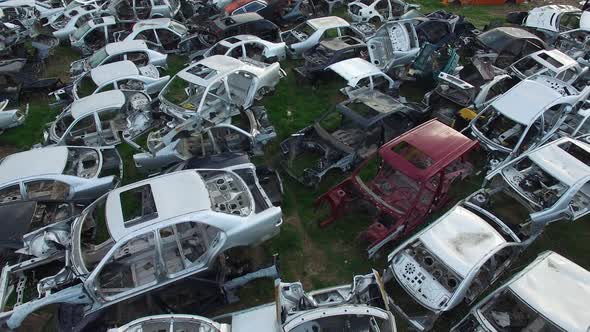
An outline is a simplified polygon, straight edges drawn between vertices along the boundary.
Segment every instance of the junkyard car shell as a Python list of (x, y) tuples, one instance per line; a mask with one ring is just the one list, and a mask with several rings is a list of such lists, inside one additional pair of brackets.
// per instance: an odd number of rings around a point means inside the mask
[(563, 32), (564, 28), (562, 20), (566, 15), (573, 15), (579, 17), (579, 26), (573, 27), (568, 27), (571, 29), (576, 29), (580, 28), (584, 30), (590, 29), (589, 23), (587, 19), (589, 14), (588, 12), (582, 11), (578, 8), (570, 5), (547, 5), (545, 6), (537, 7), (530, 10), (528, 14), (522, 23), (524, 26), (538, 29), (553, 33)]
[[(351, 18), (353, 22), (373, 22), (378, 21), (383, 22), (395, 19), (412, 9), (419, 9), (420, 5), (409, 4), (402, 0), (371, 0), (367, 1), (359, 0), (348, 3), (348, 14)], [(354, 9), (354, 7), (358, 7), (358, 9)]]
[[(101, 16), (101, 7), (95, 4), (91, 4), (83, 6), (79, 6), (61, 13), (59, 17), (55, 18), (51, 24), (51, 27), (55, 30), (52, 34), (57, 38), (65, 41), (69, 40), (69, 36), (79, 27), (95, 17)], [(107, 16), (105, 12), (102, 16)]]
[[(13, 201), (25, 199), (30, 200), (36, 200), (34, 196), (28, 194), (27, 186), (36, 183), (45, 181), (53, 184), (48, 186), (54, 191), (49, 193), (54, 200), (84, 201), (88, 202), (92, 200), (117, 186), (119, 182), (117, 176), (110, 175), (105, 177), (101, 175), (104, 160), (103, 153), (108, 151), (110, 155), (115, 156), (111, 162), (115, 162), (118, 176), (122, 176), (122, 163), (117, 152), (110, 148), (74, 147), (66, 146), (48, 147), (35, 149), (10, 155), (4, 158), (0, 163), (0, 192), (7, 192), (2, 194), (2, 202)], [(81, 175), (70, 174), (68, 157), (72, 150), (95, 152), (97, 160), (95, 165), (96, 169), (90, 173), (82, 171)]]
[[(509, 264), (531, 241), (522, 241), (499, 219), (492, 214), (467, 202), (460, 202), (429, 226), (413, 236), (395, 249), (388, 257), (388, 268), (386, 273), (390, 273), (400, 287), (418, 303), (428, 311), (429, 315), (412, 316), (396, 305), (394, 309), (408, 320), (417, 330), (428, 330), (442, 312), (451, 310), (467, 297), (472, 299), (492, 283), (502, 274)], [(493, 265), (488, 268), (495, 268), (482, 276), (484, 280), (478, 280), (477, 288), (471, 289), (479, 274), (478, 273), (487, 262)], [(477, 240), (472, 238), (477, 234)]]
[(569, 84), (574, 83), (581, 75), (587, 71), (578, 62), (567, 55), (556, 49), (550, 50), (543, 50), (529, 54), (512, 64), (508, 69), (520, 79), (524, 79), (533, 75), (543, 75), (557, 78)]
[[(128, 21), (135, 22), (135, 21), (153, 18), (163, 18), (161, 17), (171, 18), (175, 16), (180, 9), (181, 5), (180, 1), (176, 0), (149, 0), (139, 1), (115, 0), (110, 2), (107, 9), (110, 13), (118, 18), (121, 22)], [(133, 13), (131, 16), (125, 15), (118, 10), (117, 6), (122, 4), (125, 3), (129, 7), (124, 9), (130, 9)]]
[[(204, 52), (201, 57), (205, 58), (214, 55), (226, 55), (238, 58), (244, 57), (253, 58), (257, 55), (261, 57), (260, 61), (271, 62), (281, 61), (286, 58), (285, 42), (276, 43), (264, 40), (259, 37), (250, 35), (237, 35), (235, 36), (226, 38), (218, 42), (213, 46)], [(260, 55), (251, 53), (253, 52), (248, 49), (252, 46), (263, 49)], [(191, 55), (190, 58), (194, 61), (200, 51)]]
[(495, 53), (495, 65), (504, 68), (511, 64), (515, 61), (533, 52), (539, 51), (547, 48), (546, 43), (537, 36), (521, 28), (513, 27), (498, 27), (484, 32), (478, 35), (475, 39), (477, 44), (485, 49), (483, 51), (487, 53), (491, 52)]
[[(52, 122), (48, 126), (48, 128), (44, 134), (44, 143), (61, 145), (72, 144), (99, 145), (108, 145), (121, 143), (121, 138), (117, 136), (120, 133), (109, 133), (109, 137), (114, 134), (116, 136), (109, 139), (104, 136), (108, 131), (113, 129), (109, 123), (109, 128), (102, 128), (106, 125), (101, 120), (101, 112), (107, 114), (112, 112), (126, 115), (125, 123), (127, 127), (123, 131), (123, 136), (129, 135), (136, 136), (132, 133), (139, 134), (148, 128), (142, 128), (150, 124), (151, 116), (142, 114), (137, 117), (137, 123), (129, 120), (132, 112), (141, 112), (144, 107), (148, 105), (151, 100), (148, 96), (139, 91), (125, 92), (125, 93), (120, 90), (113, 90), (95, 94), (75, 101)], [(67, 116), (73, 119), (68, 125), (66, 122), (67, 128), (58, 128)], [(78, 124), (83, 125), (82, 132), (78, 133), (79, 130), (74, 130)], [(133, 128), (134, 124), (141, 128)], [(86, 124), (85, 121), (90, 121), (90, 124)], [(60, 136), (59, 131), (63, 132)]]
[[(187, 36), (189, 32), (188, 28), (181, 23), (169, 18), (154, 18), (156, 19), (143, 20), (133, 25), (132, 31), (124, 39), (125, 41), (134, 40), (143, 40), (148, 44), (161, 48), (167, 53), (172, 53), (177, 52), (179, 48), (179, 44), (183, 38)], [(169, 34), (169, 39), (164, 39), (165, 34)]]
[[(138, 66), (149, 64), (159, 67), (166, 67), (167, 63), (167, 55), (151, 49), (147, 45), (145, 41), (139, 40), (126, 41), (110, 43), (98, 50), (90, 57), (75, 61), (70, 66), (70, 76), (76, 76), (101, 65), (107, 64), (115, 62), (128, 60), (133, 62)], [(146, 56), (137, 59), (138, 54)]]
[[(317, 44), (323, 39), (325, 38), (325, 32), (329, 30), (337, 30), (337, 36), (348, 35), (342, 30), (346, 29), (350, 29), (353, 31), (350, 24), (342, 18), (335, 16), (330, 16), (328, 17), (314, 18), (300, 24), (302, 25), (290, 30), (286, 31), (281, 34), (283, 41), (285, 41), (287, 45), (287, 49), (289, 56), (298, 57), (305, 51)], [(297, 30), (300, 27), (312, 29), (313, 32), (309, 35), (308, 34)]]
[[(503, 294), (509, 293), (515, 296), (520, 305), (524, 305), (528, 309), (525, 317), (526, 327), (541, 326), (538, 320), (542, 318), (542, 328), (557, 329), (565, 331), (585, 332), (590, 324), (586, 309), (590, 306), (590, 272), (564, 257), (552, 251), (547, 251), (542, 253), (530, 264), (503, 285), (487, 296), (472, 308), (469, 315), (450, 330), (455, 332), (479, 331), (484, 332), (498, 332), (504, 330), (502, 324), (496, 327), (492, 320), (493, 314), (487, 317), (484, 311), (493, 310), (493, 306)], [(503, 308), (508, 314), (508, 319), (520, 312), (517, 308)], [(522, 322), (516, 317), (515, 325)], [(511, 320), (507, 328), (513, 328)]]
[[(162, 103), (161, 108), (172, 116), (183, 121), (196, 114), (214, 122), (225, 121), (229, 116), (219, 117), (219, 108), (205, 103), (209, 93), (213, 95), (213, 88), (218, 89), (221, 84), (226, 84), (231, 74), (245, 73), (252, 78), (250, 85), (240, 98), (243, 100), (230, 100), (225, 89), (222, 96), (217, 96), (217, 100), (225, 104), (233, 104), (245, 108), (250, 107), (254, 101), (255, 97), (265, 89), (273, 89), (282, 75), (280, 64), (276, 62), (270, 65), (262, 64), (256, 65), (223, 55), (215, 55), (199, 61), (178, 72), (162, 90), (158, 98)], [(182, 106), (188, 103), (184, 101), (181, 106), (165, 99), (169, 89), (178, 88), (173, 85), (178, 83), (179, 79), (186, 83), (204, 90), (198, 104), (191, 102), (194, 108), (193, 110)], [(200, 77), (199, 69), (208, 71), (204, 77)], [(206, 109), (214, 114), (201, 114)], [(229, 86), (231, 94), (233, 88)], [(214, 116), (219, 118), (212, 120)], [(241, 90), (247, 87), (240, 87)]]
[[(150, 95), (157, 94), (165, 85), (170, 80), (170, 76), (159, 77), (159, 73), (155, 66), (147, 65), (140, 68), (130, 60), (125, 60), (102, 65), (94, 68), (85, 74), (76, 79), (73, 85), (71, 93), (74, 99), (79, 99), (94, 94), (112, 89), (142, 91)], [(83, 87), (85, 79), (91, 79), (96, 87), (94, 91), (81, 91)], [(138, 89), (127, 87), (128, 83), (120, 83), (124, 81), (138, 82)], [(83, 93), (88, 95), (79, 95)]]
[[(484, 182), (492, 185), (494, 178), (502, 177), (508, 194), (517, 199), (530, 213), (531, 222), (543, 225), (561, 219), (572, 220), (578, 220), (589, 213), (590, 194), (589, 190), (590, 168), (587, 157), (590, 153), (590, 145), (580, 140), (564, 137), (541, 146), (524, 154), (507, 164), (502, 166), (488, 174)], [(553, 203), (544, 203), (536, 200), (536, 195), (531, 193), (527, 187), (535, 187), (534, 180), (527, 178), (524, 173), (527, 169), (523, 169), (519, 164), (527, 159), (533, 164), (527, 168), (538, 167), (545, 173), (557, 181), (545, 189), (557, 191), (554, 195), (558, 195)], [(492, 190), (498, 188), (493, 185), (483, 186)], [(567, 149), (578, 150), (571, 153)], [(546, 200), (550, 202), (548, 194)]]
[[(108, 43), (115, 41), (115, 32), (121, 30), (115, 18), (111, 16), (107, 16), (103, 17), (97, 18), (88, 21), (83, 25), (76, 29), (69, 37), (71, 47), (85, 55), (89, 55), (93, 53), (95, 49), (99, 49)], [(89, 38), (95, 30), (100, 35), (97, 41), (90, 43), (86, 40), (87, 35)]]
[(386, 21), (367, 41), (368, 50), (371, 63), (386, 72), (395, 67), (408, 64), (412, 62), (420, 50), (419, 42), (415, 26), (413, 20)]
[[(332, 70), (340, 76), (346, 81), (348, 86), (344, 88), (345, 92), (349, 97), (353, 97), (355, 91), (359, 91), (366, 87), (370, 89), (374, 89), (378, 88), (387, 90), (393, 88), (395, 83), (390, 77), (381, 71), (378, 67), (363, 59), (359, 58), (353, 58), (338, 62), (327, 67), (326, 70)], [(384, 84), (387, 86), (379, 86)]]

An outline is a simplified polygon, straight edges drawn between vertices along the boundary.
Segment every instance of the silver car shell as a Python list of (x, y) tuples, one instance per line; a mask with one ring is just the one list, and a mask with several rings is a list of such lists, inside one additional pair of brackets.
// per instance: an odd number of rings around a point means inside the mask
[[(272, 90), (284, 74), (278, 62), (269, 65), (262, 63), (250, 61), (248, 59), (238, 60), (228, 56), (220, 55), (215, 55), (199, 61), (178, 72), (162, 90), (157, 98), (161, 100), (163, 111), (181, 121), (188, 119), (193, 116), (199, 116), (214, 123), (221, 123), (231, 116), (238, 114), (238, 109), (232, 110), (230, 105), (246, 108), (250, 108), (256, 97), (261, 95), (266, 89)], [(187, 100), (177, 105), (167, 100), (165, 96), (169, 89), (174, 88), (178, 80), (182, 80), (188, 89), (190, 85), (192, 90), (199, 88), (202, 92), (199, 100), (191, 100), (187, 94)], [(241, 73), (250, 76), (250, 87), (244, 87), (245, 80), (236, 81), (240, 86), (236, 88), (232, 87), (231, 75)], [(210, 104), (206, 102), (208, 95), (215, 95), (219, 102)], [(218, 88), (220, 84), (224, 84), (223, 95), (216, 95), (213, 89)], [(188, 109), (184, 107), (189, 101), (194, 108)], [(230, 91), (235, 97), (229, 96)]]
[[(501, 332), (483, 314), (484, 308), (492, 305), (503, 292), (512, 292), (529, 309), (545, 322), (549, 322), (553, 326), (565, 331), (585, 332), (590, 324), (590, 317), (587, 313), (587, 309), (590, 305), (590, 272), (564, 257), (552, 251), (547, 251), (542, 253), (530, 264), (503, 285), (491, 293), (475, 305), (468, 316), (450, 330), (453, 331), (466, 331), (459, 327), (468, 318), (472, 317), (472, 321), (477, 324), (474, 330), (484, 332)], [(540, 323), (536, 320), (530, 326), (535, 323)], [(548, 327), (546, 323), (542, 327)]]
[[(156, 42), (152, 41), (146, 40), (147, 43), (160, 48), (164, 47), (156, 30), (166, 30), (178, 36), (178, 43), (185, 37), (188, 36), (189, 32), (188, 28), (181, 23), (169, 18), (155, 18), (153, 19), (141, 20), (133, 26), (131, 33), (124, 38), (125, 41), (132, 40), (136, 40), (141, 37), (137, 35), (143, 32), (150, 30), (155, 33)], [(177, 51), (178, 45), (174, 48), (166, 49), (168, 53)]]
[[(340, 76), (346, 81), (348, 86), (344, 88), (344, 93), (350, 97), (354, 97), (354, 92), (363, 88), (374, 89), (378, 86), (376, 84), (379, 79), (387, 82), (388, 88), (393, 88), (395, 83), (390, 77), (381, 71), (378, 67), (363, 59), (359, 58), (353, 58), (338, 62), (327, 67), (325, 70), (331, 70)], [(359, 83), (365, 82), (368, 81), (369, 85), (359, 85)]]
[[(590, 213), (590, 166), (565, 150), (560, 146), (571, 144), (575, 145), (583, 153), (590, 154), (590, 145), (582, 141), (571, 138), (564, 137), (539, 147), (520, 156), (514, 160), (494, 170), (487, 175), (484, 183), (490, 183), (496, 177), (501, 176), (512, 192), (517, 194), (517, 199), (531, 212), (530, 217), (531, 221), (542, 226), (554, 221), (564, 219), (574, 221)], [(524, 176), (515, 166), (525, 158), (527, 158), (538, 167), (558, 181), (553, 187), (560, 195), (559, 199), (550, 207), (543, 207), (529, 197), (525, 191), (519, 187), (517, 180), (521, 180)]]
[[(527, 133), (536, 121), (540, 121), (546, 111), (557, 105), (562, 105), (559, 116), (567, 115), (568, 107), (586, 99), (590, 93), (590, 87), (586, 87), (582, 92), (578, 92), (574, 87), (556, 79), (542, 75), (529, 78), (520, 82), (501, 96), (495, 99), (488, 105), (470, 122), (469, 127), (473, 136), (480, 141), (481, 146), (489, 152), (497, 153), (500, 159), (493, 166), (494, 168), (502, 163), (512, 159), (518, 154), (524, 152), (520, 150)], [(515, 127), (503, 133), (497, 137), (487, 137), (477, 126), (476, 121), (492, 116), (497, 113), (509, 119), (515, 123)], [(552, 128), (544, 128), (533, 140), (528, 149), (541, 145), (553, 137), (562, 122), (556, 121)], [(520, 135), (516, 143), (511, 147), (504, 146), (495, 140), (510, 138), (510, 135)], [(515, 130), (516, 126), (524, 129), (519, 133)]]
[[(61, 182), (69, 186), (69, 191), (62, 196), (54, 199), (73, 201), (91, 201), (119, 185), (119, 179), (114, 175), (99, 177), (103, 166), (103, 158), (102, 151), (109, 148), (75, 147), (61, 146), (39, 148), (13, 154), (6, 157), (0, 162), (0, 192), (9, 191), (10, 187), (18, 186), (19, 197), (2, 197), (3, 200), (35, 199), (28, 194), (27, 183), (40, 180)], [(97, 152), (98, 164), (92, 176), (86, 172), (83, 177), (63, 173), (66, 169), (70, 149), (77, 149)], [(115, 152), (119, 159), (119, 176), (122, 176), (122, 164), (119, 155)]]
[[(121, 90), (128, 90), (141, 91), (150, 95), (158, 93), (166, 84), (170, 80), (170, 76), (159, 77), (159, 72), (155, 66), (149, 65), (139, 67), (129, 60), (125, 60), (99, 66), (77, 79), (73, 84), (72, 91), (72, 95), (74, 99), (80, 99), (78, 92), (80, 84), (86, 76), (90, 76), (96, 88), (90, 95), (102, 92), (102, 90), (108, 91), (113, 88)], [(120, 81), (126, 81), (128, 80), (136, 81), (143, 83), (143, 89), (131, 89), (120, 85)]]
[[(441, 314), (452, 309), (465, 299), (466, 295), (482, 266), (496, 254), (503, 250), (513, 247), (520, 251), (533, 240), (522, 241), (503, 222), (487, 211), (467, 202), (460, 202), (427, 227), (404, 242), (388, 255), (388, 266), (386, 272), (391, 274), (405, 291), (418, 304), (430, 312), (430, 316), (411, 317), (395, 304), (394, 309), (411, 323), (413, 327), (419, 330), (429, 329), (429, 324), (421, 321), (423, 319), (431, 324)], [(452, 291), (447, 290), (435, 277), (422, 266), (422, 261), (419, 262), (410, 254), (419, 243), (427, 249), (432, 260), (439, 263), (451, 271), (460, 279)], [(492, 282), (497, 279), (508, 265), (503, 263), (496, 271), (490, 271), (492, 278)], [(491, 223), (495, 224), (504, 234), (500, 233)], [(485, 219), (478, 215), (482, 213)]]
[(251, 35), (239, 35), (235, 36), (229, 37), (218, 42), (203, 53), (203, 58), (218, 54), (216, 49), (219, 45), (225, 50), (222, 55), (232, 56), (232, 52), (240, 47), (242, 56), (253, 58), (248, 52), (247, 45), (256, 45), (263, 48), (262, 56), (263, 60), (283, 61), (286, 57), (286, 44), (283, 42), (279, 43), (275, 43), (262, 39), (259, 37)]
[[(325, 33), (327, 30), (338, 29), (338, 36), (343, 35), (341, 29), (344, 28), (351, 28), (350, 23), (340, 17), (334, 16), (329, 16), (327, 17), (313, 18), (304, 22), (292, 29), (281, 33), (282, 39), (287, 40), (287, 35), (291, 35), (298, 41), (293, 43), (287, 44), (287, 51), (289, 56), (297, 58), (305, 51), (318, 44), (321, 40), (325, 38)], [(303, 31), (307, 28), (314, 31), (309, 35)]]
[(384, 23), (367, 41), (369, 56), (371, 63), (386, 72), (395, 67), (408, 64), (413, 61), (420, 50), (420, 46), (415, 27), (414, 21), (410, 19), (405, 20), (389, 21)]
[[(509, 70), (522, 80), (534, 75), (543, 75), (556, 78), (563, 81), (568, 84), (572, 84), (582, 75), (588, 70), (582, 67), (578, 62), (562, 52), (556, 49), (544, 50), (532, 53), (518, 60), (509, 67)], [(529, 65), (530, 62), (531, 67), (527, 71), (519, 68), (522, 64)]]
[(141, 52), (147, 55), (147, 63), (143, 64), (134, 63), (137, 65), (144, 65), (149, 64), (158, 67), (167, 68), (167, 57), (168, 55), (149, 48), (145, 42), (141, 40), (131, 40), (133, 41), (128, 41), (109, 43), (104, 47), (94, 52), (92, 56), (79, 60), (73, 62), (70, 66), (70, 74), (73, 70), (82, 71), (87, 71), (102, 65), (114, 62), (112, 61), (120, 59), (124, 61), (128, 60), (133, 62), (133, 59), (129, 59), (129, 53), (137, 53)]
[(52, 32), (53, 36), (57, 38), (61, 41), (65, 41), (69, 40), (69, 36), (80, 26), (92, 18), (100, 16), (102, 11), (101, 7), (95, 4), (91, 4), (84, 6), (80, 6), (67, 10), (60, 14), (60, 17), (56, 17), (50, 25), (55, 31)]

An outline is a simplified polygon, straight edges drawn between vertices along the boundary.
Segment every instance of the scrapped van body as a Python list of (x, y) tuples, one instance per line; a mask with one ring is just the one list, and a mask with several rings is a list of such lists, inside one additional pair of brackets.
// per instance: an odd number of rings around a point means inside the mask
[(273, 90), (284, 73), (280, 67), (280, 63), (267, 64), (244, 58), (240, 60), (225, 55), (215, 55), (197, 62), (178, 72), (163, 89), (158, 98), (161, 102), (160, 110), (181, 122), (185, 121), (193, 117), (216, 124), (223, 122), (232, 116), (239, 114), (239, 110), (249, 108), (256, 99)]
[(376, 33), (367, 40), (367, 44), (371, 63), (387, 73), (394, 68), (412, 63), (420, 50), (420, 45), (413, 20), (407, 20), (390, 21), (383, 24), (376, 32)]
[[(585, 126), (578, 126), (580, 121), (585, 122), (587, 111), (584, 106), (590, 92), (590, 87), (585, 87), (581, 93), (570, 85), (551, 77), (541, 75), (524, 80), (493, 101), (480, 112), (469, 124), (469, 130), (474, 138), (478, 139), (483, 149), (488, 153), (491, 170), (525, 152), (560, 136), (576, 137), (585, 134)], [(568, 124), (575, 126), (574, 130)]]
[(551, 50), (543, 50), (529, 54), (512, 64), (507, 70), (520, 79), (525, 79), (534, 75), (542, 75), (556, 78), (568, 84), (573, 84), (587, 74), (588, 69), (583, 67), (575, 60), (557, 49)]
[(487, 175), (483, 187), (477, 194), (476, 198), (479, 204), (486, 207), (493, 206), (499, 210), (503, 202), (515, 201), (529, 214), (524, 217), (530, 221), (533, 228), (540, 228), (549, 223), (562, 220), (571, 221), (578, 220), (590, 212), (590, 145), (581, 140), (564, 137), (544, 145), (522, 155), (509, 163), (498, 168)]
[(147, 138), (147, 151), (132, 155), (136, 167), (140, 172), (149, 173), (171, 166), (177, 163), (195, 158), (205, 158), (227, 152), (243, 152), (258, 156), (263, 155), (263, 147), (269, 142), (276, 137), (276, 133), (269, 121), (264, 107), (255, 106), (245, 110), (223, 122), (215, 125), (204, 124), (199, 117), (192, 117), (182, 123), (177, 125), (173, 122), (168, 123), (160, 129), (150, 132)]
[(121, 61), (131, 61), (139, 68), (151, 65), (164, 69), (167, 65), (167, 54), (158, 51), (149, 47), (145, 41), (134, 40), (132, 41), (127, 41), (111, 43), (93, 53), (91, 56), (72, 62), (70, 66), (70, 77), (74, 79), (83, 74), (99, 66)]
[(75, 101), (67, 107), (54, 121), (49, 123), (43, 134), (43, 144), (99, 146), (116, 145), (124, 141), (133, 145), (132, 141), (151, 128), (156, 123), (152, 117), (150, 105), (151, 100), (149, 96), (139, 91), (131, 91), (113, 90), (95, 94)]
[(505, 272), (523, 250), (529, 246), (540, 233), (527, 237), (516, 233), (520, 224), (509, 224), (488, 211), (470, 202), (472, 196), (456, 205), (430, 225), (404, 242), (388, 255), (388, 266), (384, 274), (385, 287), (389, 295), (394, 297), (393, 310), (409, 322), (413, 328), (422, 331), (431, 329), (440, 316), (452, 310), (464, 301), (468, 303), (472, 302)]
[(88, 203), (112, 189), (117, 187), (123, 174), (121, 158), (115, 149), (106, 147), (101, 148), (66, 146), (52, 147), (38, 148), (9, 155), (0, 161), (0, 204), (21, 201), (34, 201), (38, 200), (49, 201), (68, 201)]
[(585, 332), (590, 324), (590, 320), (586, 310), (590, 305), (590, 272), (564, 257), (552, 251), (547, 251), (542, 253), (530, 264), (504, 284), (475, 305), (467, 316), (450, 330), (456, 332), (480, 331), (485, 332), (497, 332), (511, 330), (531, 331), (532, 330)]
[(207, 50), (192, 53), (189, 57), (193, 62), (215, 55), (224, 55), (239, 59), (243, 57), (266, 63), (271, 63), (284, 60), (286, 56), (285, 42), (279, 42), (277, 43), (265, 40), (259, 37), (251, 35), (237, 35), (235, 36), (226, 38), (218, 42)]
[(348, 172), (369, 156), (376, 152), (379, 147), (385, 143), (412, 128), (426, 116), (422, 108), (418, 105), (410, 103), (404, 103), (380, 92), (375, 90), (367, 90), (346, 101), (339, 104), (333, 109), (323, 114), (312, 125), (293, 134), (280, 144), (282, 156), (281, 165), (290, 175), (306, 186), (317, 187), (325, 175), (332, 171)]
[(330, 217), (320, 223), (321, 226), (329, 225), (353, 208), (366, 206), (376, 217), (374, 221), (363, 234), (363, 238), (369, 243), (368, 253), (371, 257), (386, 244), (410, 232), (423, 223), (429, 214), (445, 205), (448, 199), (448, 192), (453, 184), (471, 174), (473, 167), (467, 159), (469, 152), (477, 146), (477, 142), (473, 141), (451, 128), (435, 120), (430, 120), (385, 144), (373, 155), (364, 162), (345, 180), (325, 193), (316, 200), (316, 205), (328, 203), (331, 213)]
[(343, 60), (326, 67), (326, 70), (331, 70), (343, 79), (348, 84), (339, 91), (351, 98), (355, 97), (358, 93), (362, 93), (367, 90), (379, 90), (383, 92), (388, 92), (394, 89), (395, 83), (391, 78), (374, 65), (364, 59), (358, 58), (353, 58), (351, 59)]
[[(256, 199), (239, 172), (243, 169), (256, 169), (251, 163), (223, 169), (203, 169), (174, 172), (134, 183), (114, 190), (98, 199), (84, 210), (71, 224), (69, 242), (63, 249), (61, 256), (38, 264), (37, 258), (4, 267), (0, 276), (0, 303), (2, 307), (1, 319), (6, 320), (9, 328), (16, 328), (33, 311), (51, 304), (81, 304), (81, 315), (85, 316), (119, 302), (149, 292), (191, 276), (217, 268), (218, 257), (231, 248), (258, 244), (278, 234), (282, 222), (281, 209), (272, 205), (263, 195)], [(34, 291), (16, 294), (16, 304), (7, 305), (7, 300), (19, 284), (18, 288), (37, 289), (36, 295)], [(255, 178), (254, 185), (259, 192), (264, 192)], [(63, 265), (55, 263), (56, 259), (63, 260)], [(38, 265), (52, 268), (42, 269)], [(41, 280), (36, 285), (33, 280)]]
[(108, 332), (132, 332), (140, 330), (146, 332), (154, 332), (173, 327), (175, 329), (184, 328), (191, 331), (226, 332), (244, 332), (248, 331), (273, 332), (332, 331), (368, 331), (397, 332), (395, 317), (388, 311), (389, 299), (381, 287), (381, 279), (377, 272), (371, 274), (354, 276), (352, 284), (305, 292), (300, 282), (287, 283), (275, 280), (275, 302), (262, 305), (208, 319), (199, 316), (179, 315), (161, 315), (141, 318), (120, 327), (108, 330)]
[(348, 4), (348, 14), (353, 22), (368, 22), (372, 23), (381, 22), (397, 19), (406, 13), (411, 10), (420, 10), (420, 5), (408, 3), (402, 0), (356, 0)]
[(0, 103), (0, 135), (4, 130), (16, 127), (22, 125), (25, 121), (28, 115), (29, 109), (29, 104), (27, 104), (23, 107), (13, 108), (7, 108), (9, 102), (8, 98)]

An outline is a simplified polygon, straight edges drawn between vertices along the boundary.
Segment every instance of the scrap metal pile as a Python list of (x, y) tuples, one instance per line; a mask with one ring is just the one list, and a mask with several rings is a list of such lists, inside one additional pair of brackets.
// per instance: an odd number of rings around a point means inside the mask
[[(452, 331), (586, 331), (590, 323), (590, 272), (554, 252), (545, 252), (501, 287), (495, 284), (552, 222), (578, 221), (590, 211), (590, 7), (551, 5), (508, 15), (508, 24), (479, 30), (463, 17), (443, 10), (422, 14), (419, 6), (398, 0), (89, 0), (7, 0), (0, 3), (0, 130), (17, 131), (30, 115), (28, 101), (33, 93), (46, 93), (59, 115), (42, 129), (43, 140), (30, 150), (11, 154), (0, 161), (0, 260), (0, 329), (17, 329), (32, 312), (58, 303), (60, 330), (83, 330), (101, 311), (128, 300), (188, 281), (201, 280), (228, 302), (236, 300), (234, 290), (253, 279), (263, 277), (276, 279), (274, 303), (209, 319), (180, 312), (118, 322), (112, 331), (381, 331), (396, 332), (396, 321), (404, 320), (416, 330), (436, 329), (441, 319), (465, 302), (472, 310)], [(278, 261), (262, 269), (246, 266), (236, 249), (254, 247), (279, 234), (282, 223), (281, 197), (284, 187), (279, 173), (292, 177), (297, 185), (317, 188), (334, 171), (346, 178), (316, 199), (331, 212), (319, 225), (336, 227), (345, 214), (360, 213), (372, 220), (362, 235), (368, 258), (389, 252), (385, 269), (354, 277), (351, 284), (306, 293), (301, 283), (280, 282)], [(284, 66), (298, 83), (317, 87), (340, 80), (341, 102), (295, 133), (281, 133), (286, 140), (275, 142), (278, 135), (261, 101), (287, 77)], [(69, 67), (68, 80), (44, 76), (46, 64), (58, 45), (68, 45), (82, 56)], [(477, 172), (487, 174), (481, 188), (449, 207), (452, 188)], [(146, 179), (124, 185), (124, 161), (115, 146), (125, 143), (135, 149), (132, 162)], [(277, 169), (252, 164), (249, 157), (264, 156), (268, 144), (278, 144)], [(412, 102), (402, 93), (404, 85), (425, 89), (422, 102)], [(176, 73), (166, 74), (170, 56), (186, 58), (186, 67)], [(337, 7), (347, 7), (347, 17), (330, 16)], [(426, 227), (425, 223), (436, 210), (445, 213)], [(474, 162), (476, 150), (486, 157), (483, 163)], [(490, 286), (497, 289), (481, 299)]]

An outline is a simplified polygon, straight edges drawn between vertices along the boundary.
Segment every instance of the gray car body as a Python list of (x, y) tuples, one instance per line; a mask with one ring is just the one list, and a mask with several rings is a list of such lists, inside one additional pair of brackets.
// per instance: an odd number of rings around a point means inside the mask
[[(272, 206), (255, 177), (255, 188), (262, 196), (263, 200), (255, 200), (247, 184), (236, 172), (240, 170), (248, 170), (255, 174), (255, 165), (245, 164), (219, 170), (189, 170), (171, 173), (148, 179), (120, 188), (103, 196), (86, 208), (79, 217), (74, 220), (71, 229), (71, 243), (66, 250), (66, 263), (64, 269), (54, 276), (44, 278), (38, 287), (40, 297), (4, 312), (10, 281), (14, 282), (15, 266), (8, 266), (3, 269), (0, 281), (0, 301), (3, 311), (0, 318), (6, 320), (9, 327), (16, 328), (24, 318), (37, 309), (53, 303), (69, 303), (84, 304), (84, 316), (113, 304), (153, 290), (207, 270), (212, 266), (219, 255), (230, 248), (258, 244), (278, 234), (282, 221), (280, 208)], [(119, 250), (125, 250), (146, 236), (150, 238), (146, 248), (154, 252), (153, 279), (145, 284), (135, 284), (118, 291), (113, 295), (107, 296), (100, 287), (101, 277), (111, 259), (117, 260), (120, 255)], [(198, 259), (193, 258), (182, 264), (181, 271), (171, 272), (168, 260), (164, 260), (161, 247), (170, 241), (164, 241), (160, 232), (165, 228), (175, 227), (184, 223), (190, 223), (211, 229), (214, 233), (202, 231), (199, 236), (206, 240), (206, 248)], [(82, 231), (87, 219), (102, 203), (109, 217), (106, 221), (109, 232), (112, 236), (95, 249), (106, 246), (106, 250), (99, 251), (100, 261), (88, 269), (83, 256), (93, 249), (83, 247)], [(123, 225), (126, 219), (122, 217), (120, 193), (147, 186), (148, 184), (157, 214), (138, 224), (131, 226)], [(235, 199), (235, 194), (241, 195), (244, 203), (239, 213), (222, 212), (219, 191), (231, 191), (231, 199)], [(72, 283), (75, 285), (52, 293), (53, 288), (64, 283)], [(221, 178), (234, 183), (231, 188), (218, 186)], [(136, 255), (132, 253), (128, 258), (140, 261), (145, 258), (141, 250)], [(171, 203), (175, 209), (167, 209)]]
[[(145, 41), (124, 41), (118, 42), (110, 43), (95, 52), (92, 56), (72, 62), (70, 66), (70, 77), (77, 77), (85, 72), (104, 64), (108, 64), (118, 61), (131, 61), (139, 67), (144, 66), (149, 64), (158, 67), (167, 68), (167, 55), (159, 52), (148, 47)], [(145, 54), (142, 59), (133, 58), (134, 53)], [(96, 57), (100, 57), (99, 59), (95, 60)]]

